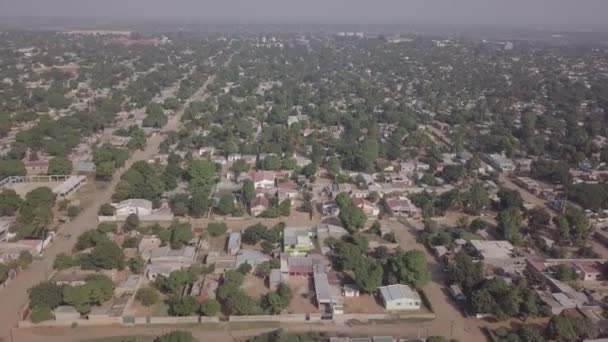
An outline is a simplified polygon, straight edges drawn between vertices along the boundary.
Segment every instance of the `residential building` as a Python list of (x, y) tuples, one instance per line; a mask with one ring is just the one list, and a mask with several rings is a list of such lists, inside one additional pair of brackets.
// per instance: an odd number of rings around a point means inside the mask
[(235, 154), (229, 154), (227, 157), (228, 162), (233, 163), (240, 159), (242, 159), (242, 155), (237, 153), (233, 153)]
[(80, 319), (80, 314), (76, 309), (75, 307), (71, 306), (67, 306), (63, 305), (65, 306), (59, 306), (53, 310), (54, 316), (56, 321), (66, 322), (75, 321), (79, 319)]
[(144, 257), (144, 259), (149, 259), (149, 253), (152, 249), (160, 247), (162, 242), (160, 238), (155, 235), (144, 235), (140, 240), (140, 242), (138, 246), (138, 250), (142, 256), (144, 255), (148, 255), (148, 258)]
[(343, 313), (344, 298), (337, 289), (330, 285), (327, 274), (325, 273), (313, 273), (313, 279), (315, 292), (317, 304), (320, 306), (323, 305), (327, 305), (331, 311), (331, 313), (338, 314)]
[(167, 275), (176, 270), (190, 267), (195, 261), (197, 256), (197, 252), (195, 248), (191, 246), (186, 246), (176, 250), (172, 249), (168, 246), (152, 248), (149, 254), (149, 265), (146, 273), (149, 279), (154, 279), (158, 274)]
[(572, 263), (579, 272), (580, 276), (583, 281), (597, 281), (602, 280), (603, 277), (604, 261), (592, 260), (574, 260)]
[(343, 296), (347, 298), (359, 297), (360, 295), (360, 287), (355, 284), (345, 284), (343, 287)]
[(82, 185), (86, 183), (86, 176), (70, 176), (63, 182), (58, 186), (53, 189), (53, 193), (57, 196), (58, 199), (63, 199), (67, 197), (79, 189)]
[(241, 265), (246, 263), (250, 265), (255, 270), (257, 266), (266, 261), (270, 260), (269, 256), (259, 251), (255, 250), (240, 250), (237, 255), (236, 260), (236, 268), (240, 267)]
[(395, 198), (387, 199), (386, 203), (388, 208), (391, 212), (393, 216), (398, 217), (408, 217), (414, 219), (419, 219), (421, 216), (421, 210), (414, 205), (407, 197), (399, 197)]
[(418, 293), (407, 285), (399, 284), (395, 284), (393, 285), (383, 286), (378, 289), (385, 308), (387, 310), (419, 310), (421, 307), (421, 299)]
[(282, 253), (280, 259), (281, 265), (280, 270), (284, 275), (297, 276), (312, 276), (316, 272), (325, 272), (325, 263), (324, 259), (321, 255), (295, 256), (290, 256), (286, 253)]
[(278, 197), (279, 201), (282, 201), (286, 199), (294, 200), (298, 197), (299, 193), (299, 186), (296, 184), (292, 182), (284, 182), (278, 184)]
[(280, 284), (286, 280), (286, 276), (282, 273), (280, 269), (272, 269), (269, 276), (269, 287), (272, 291), (276, 291), (276, 290)]
[(28, 175), (41, 174), (47, 174), (49, 165), (49, 161), (47, 160), (37, 160), (33, 161), (27, 160), (24, 163), (25, 168)]
[(228, 253), (235, 255), (239, 252), (241, 244), (241, 233), (239, 232), (232, 232), (231, 234), (230, 232), (227, 248)]
[(340, 209), (336, 203), (332, 202), (328, 202), (322, 205), (322, 214), (325, 216), (338, 216), (340, 212)]
[(258, 196), (252, 200), (250, 204), (250, 211), (252, 216), (256, 217), (260, 215), (270, 207), (270, 204), (268, 199), (264, 196)]
[(380, 210), (376, 205), (365, 199), (354, 199), (352, 202), (353, 206), (362, 209), (365, 214), (369, 217), (375, 217), (379, 215), (380, 211)]
[(134, 214), (138, 216), (144, 216), (152, 214), (153, 210), (153, 206), (151, 201), (144, 199), (128, 199), (116, 204), (111, 204), (116, 208), (115, 215), (118, 216), (128, 216)]
[(292, 227), (285, 227), (283, 235), (283, 251), (288, 254), (294, 256), (306, 256), (310, 251), (313, 247), (313, 243), (311, 237), (311, 233), (308, 228)]
[(498, 171), (507, 173), (515, 171), (516, 167), (515, 163), (510, 159), (500, 154), (483, 154), (482, 159), (489, 164)]
[(249, 178), (253, 181), (255, 189), (270, 189), (274, 188), (276, 176), (274, 172), (266, 171), (253, 171), (249, 173)]

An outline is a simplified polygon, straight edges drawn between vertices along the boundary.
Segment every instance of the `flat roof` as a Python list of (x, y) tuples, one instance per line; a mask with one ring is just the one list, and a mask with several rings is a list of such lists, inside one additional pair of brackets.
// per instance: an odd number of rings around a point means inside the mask
[(57, 194), (62, 195), (70, 191), (80, 183), (86, 180), (86, 176), (70, 176), (70, 177), (58, 186), (53, 189), (53, 193)]
[(511, 258), (514, 247), (511, 243), (505, 240), (492, 241), (480, 240), (471, 240), (470, 242), (482, 256), (486, 259), (496, 259)]
[(379, 287), (380, 292), (382, 296), (386, 301), (390, 301), (404, 299), (411, 299), (420, 300), (419, 294), (407, 285), (399, 284), (395, 284), (386, 286)]

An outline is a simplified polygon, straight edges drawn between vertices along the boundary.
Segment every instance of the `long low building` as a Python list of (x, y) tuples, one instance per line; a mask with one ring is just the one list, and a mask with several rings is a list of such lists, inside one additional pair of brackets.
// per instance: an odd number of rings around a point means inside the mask
[(53, 189), (53, 193), (57, 195), (58, 198), (65, 198), (78, 190), (86, 181), (86, 176), (71, 176), (58, 186)]

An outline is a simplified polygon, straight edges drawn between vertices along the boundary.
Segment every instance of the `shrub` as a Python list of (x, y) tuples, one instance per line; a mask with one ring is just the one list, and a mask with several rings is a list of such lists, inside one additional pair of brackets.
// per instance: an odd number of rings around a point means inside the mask
[(38, 323), (43, 321), (52, 320), (53, 318), (53, 314), (50, 308), (44, 306), (42, 307), (36, 307), (32, 310), (30, 318), (33, 323)]
[(153, 305), (157, 303), (159, 299), (159, 297), (158, 293), (154, 288), (146, 287), (147, 288), (142, 288), (138, 290), (136, 294), (136, 298), (141, 304), (145, 306), (149, 306)]
[(226, 224), (223, 222), (219, 222), (221, 223), (211, 223), (207, 226), (207, 230), (212, 237), (215, 237), (220, 236), (226, 233), (228, 228)]

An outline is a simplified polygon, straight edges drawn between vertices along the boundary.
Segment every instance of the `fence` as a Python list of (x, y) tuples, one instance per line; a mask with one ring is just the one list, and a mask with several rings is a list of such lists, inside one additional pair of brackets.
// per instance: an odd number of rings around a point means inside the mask
[[(351, 314), (333, 315), (333, 318), (324, 320), (322, 314), (316, 313), (311, 314), (266, 315), (244, 316), (228, 316), (228, 322), (280, 322), (284, 323), (295, 322), (321, 323), (325, 322), (330, 323), (339, 323), (343, 324), (352, 321), (367, 322), (377, 320), (405, 320), (409, 319), (428, 320), (435, 319), (436, 315), (432, 313), (410, 313), (388, 314)], [(29, 321), (21, 321), (17, 324), (19, 328), (41, 327), (65, 327), (74, 325), (83, 326), (99, 326), (120, 324), (121, 325), (169, 325), (209, 323), (220, 323), (219, 317), (191, 316), (185, 316), (183, 317), (129, 317), (130, 319), (126, 320), (122, 317), (111, 317), (97, 318), (93, 320), (82, 319), (62, 321), (51, 320), (38, 323), (33, 323)]]
[(231, 322), (307, 322), (307, 314), (292, 314), (290, 315), (266, 315), (244, 316), (229, 316), (228, 321)]
[[(154, 214), (150, 215), (139, 215), (140, 221), (145, 222), (159, 222), (166, 221), (168, 222), (173, 221), (175, 215), (171, 214)], [(128, 215), (116, 215), (114, 216), (98, 216), (98, 222), (121, 222), (126, 221)]]

